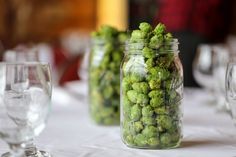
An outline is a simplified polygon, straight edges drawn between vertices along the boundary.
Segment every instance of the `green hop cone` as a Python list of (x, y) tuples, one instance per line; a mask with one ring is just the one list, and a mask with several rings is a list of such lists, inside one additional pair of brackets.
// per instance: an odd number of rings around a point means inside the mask
[(138, 122), (134, 122), (135, 131), (138, 133), (140, 133), (143, 129), (144, 127), (141, 121), (136, 121)]
[(143, 56), (146, 58), (154, 58), (156, 55), (155, 51), (153, 49), (146, 47), (144, 47), (142, 51)]
[(155, 119), (152, 117), (142, 117), (141, 120), (144, 125), (156, 125), (157, 124)]
[(103, 25), (100, 29), (99, 32), (103, 35), (104, 35), (105, 38), (110, 38), (116, 35), (118, 32), (115, 28), (107, 25)]
[(170, 54), (165, 54), (161, 56), (156, 60), (156, 65), (157, 63), (159, 67), (164, 68), (169, 68), (173, 62), (174, 61), (174, 57), (175, 57), (174, 53), (168, 53)]
[(156, 35), (154, 36), (150, 39), (149, 46), (150, 47), (154, 49), (160, 48), (161, 45), (162, 47), (164, 40), (164, 39), (163, 35)]
[(131, 89), (132, 87), (130, 81), (128, 77), (124, 77), (122, 81), (122, 90), (125, 92)]
[(157, 78), (161, 80), (165, 80), (168, 79), (169, 75), (170, 77), (170, 72), (168, 70), (158, 67), (154, 67), (149, 70), (149, 71), (152, 75), (157, 77)]
[(170, 109), (165, 106), (160, 106), (162, 107), (155, 108), (155, 113), (158, 115), (166, 115), (170, 114)]
[(130, 101), (134, 103), (137, 103), (137, 99), (139, 94), (138, 93), (138, 92), (134, 90), (131, 90), (127, 92), (127, 96)]
[(121, 43), (125, 43), (128, 38), (128, 34), (127, 36), (128, 33), (124, 32), (120, 32), (118, 36), (118, 41)]
[(128, 144), (133, 145), (134, 143), (134, 139), (133, 135), (128, 135), (124, 137), (124, 139)]
[(133, 104), (127, 97), (123, 97), (123, 111), (124, 115), (126, 118), (130, 116), (129, 115), (131, 114), (131, 108), (133, 105)]
[(147, 139), (143, 134), (140, 134), (136, 135), (134, 140), (137, 145), (138, 146), (142, 147), (147, 145), (148, 143)]
[(156, 147), (160, 145), (160, 142), (158, 138), (154, 137), (153, 137), (149, 139), (148, 140), (148, 145), (150, 145), (152, 147)]
[(138, 105), (134, 105), (133, 107), (132, 105), (131, 112), (130, 116), (131, 120), (136, 121), (140, 119), (142, 114), (141, 111), (141, 107)]
[(155, 27), (154, 32), (154, 34), (157, 35), (161, 35), (165, 34), (166, 30), (166, 28), (164, 24), (160, 23)]
[(152, 79), (148, 82), (149, 84), (150, 89), (154, 90), (155, 89), (160, 89), (161, 85), (161, 80)]
[(105, 99), (107, 99), (111, 98), (114, 93), (114, 91), (112, 87), (113, 86), (108, 86), (105, 88), (104, 89), (102, 94), (103, 94)]
[(168, 130), (169, 128), (170, 130), (173, 124), (172, 123), (172, 118), (170, 116), (164, 115), (159, 115), (157, 118), (157, 124), (163, 128)]
[(164, 146), (169, 145), (171, 142), (171, 135), (168, 133), (164, 133), (160, 135), (160, 141), (163, 147)]
[(117, 63), (121, 62), (122, 59), (121, 52), (117, 51), (114, 51), (112, 54), (112, 58), (114, 61), (114, 63)]
[(164, 99), (159, 97), (160, 98), (157, 97), (155, 97), (150, 100), (150, 105), (154, 108), (159, 107), (164, 103)]
[(167, 43), (172, 42), (173, 38), (172, 34), (171, 33), (167, 33), (167, 35), (166, 33), (164, 37), (165, 39), (166, 44)]
[(146, 63), (147, 69), (149, 69), (155, 66), (155, 63), (153, 58), (148, 58), (150, 59), (147, 59)]
[(139, 42), (140, 40), (144, 40), (146, 38), (147, 34), (147, 33), (140, 30), (134, 30), (131, 34), (131, 36), (130, 41), (133, 42)]
[(140, 93), (147, 94), (149, 91), (149, 87), (148, 83), (144, 82), (139, 82), (141, 83), (134, 83), (132, 84), (132, 88), (136, 91)]
[(140, 23), (139, 28), (141, 31), (148, 33), (152, 31), (152, 27), (149, 23), (145, 22), (141, 22), (143, 23)]
[(145, 94), (140, 93), (139, 95), (138, 93), (137, 102), (137, 103), (141, 105), (142, 106), (143, 106), (147, 105), (149, 101), (149, 97)]
[(154, 113), (153, 108), (152, 107), (148, 105), (148, 106), (143, 107), (142, 110), (142, 115), (146, 117), (152, 117)]
[(129, 80), (131, 83), (140, 82), (144, 80), (144, 76), (134, 73), (132, 73), (131, 75), (130, 73), (129, 79), (131, 80)]
[(153, 91), (149, 92), (148, 96), (151, 98), (159, 97), (160, 98), (164, 97), (164, 92), (161, 90), (151, 90)]
[(158, 138), (158, 134), (157, 129), (155, 126), (146, 126), (142, 132), (143, 135), (145, 135), (145, 137), (149, 138), (154, 137)]

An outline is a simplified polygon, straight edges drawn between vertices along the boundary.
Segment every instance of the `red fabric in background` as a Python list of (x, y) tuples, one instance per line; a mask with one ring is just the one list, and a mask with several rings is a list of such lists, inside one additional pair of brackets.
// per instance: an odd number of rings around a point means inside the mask
[(208, 37), (212, 37), (216, 36), (216, 32), (219, 35), (225, 33), (225, 28), (228, 27), (227, 10), (226, 6), (224, 0), (158, 0), (159, 10), (156, 17), (157, 17), (156, 21), (164, 23), (169, 31), (173, 32), (187, 30), (192, 31), (198, 33), (203, 36)]
[(81, 57), (81, 56), (72, 57), (58, 44), (54, 44), (56, 45), (53, 45), (54, 58), (55, 66), (59, 74), (59, 85), (63, 85), (67, 82), (75, 80), (79, 80), (80, 79), (78, 75), (78, 70), (80, 65)]
[(78, 75), (78, 70), (80, 67), (81, 58), (83, 57), (79, 56), (77, 57), (76, 57), (72, 60), (70, 60), (68, 65), (66, 66), (64, 71), (59, 81), (60, 86), (61, 85), (63, 85), (67, 82), (76, 80), (80, 80), (79, 76)]
[(56, 48), (55, 46), (53, 50), (54, 52), (54, 56), (55, 66), (57, 67), (65, 62), (67, 58), (65, 54), (66, 54), (65, 50), (63, 50), (60, 46), (56, 46)]
[(192, 0), (160, 0), (159, 4), (160, 8), (159, 7), (158, 17), (159, 21), (165, 24), (168, 29), (168, 30), (173, 31), (181, 30), (186, 28), (188, 25), (189, 13), (191, 12)]

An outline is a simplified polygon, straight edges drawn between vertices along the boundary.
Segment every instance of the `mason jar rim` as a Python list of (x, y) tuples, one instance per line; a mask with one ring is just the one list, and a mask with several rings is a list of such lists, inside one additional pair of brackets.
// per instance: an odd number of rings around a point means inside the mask
[[(130, 43), (129, 41), (131, 40), (130, 39), (126, 40), (126, 43), (124, 44), (128, 45), (137, 44), (143, 43), (144, 44), (149, 44), (149, 42), (148, 42), (144, 39), (138, 40), (138, 42)], [(168, 41), (169, 44), (166, 43), (164, 42), (162, 42), (165, 43), (166, 44), (163, 45), (177, 44), (178, 46), (179, 42), (177, 38), (174, 38), (170, 41)]]
[[(144, 40), (139, 40), (139, 41), (134, 43), (130, 43), (129, 40), (126, 41), (125, 46), (125, 54), (139, 54), (145, 46), (146, 47), (150, 48), (152, 49), (156, 51), (156, 52), (161, 54), (172, 53), (178, 54), (179, 52), (179, 51), (178, 47), (179, 43), (177, 38), (173, 38), (172, 41), (168, 41), (167, 43), (163, 42), (163, 44), (159, 45), (159, 47), (158, 46), (154, 47), (149, 45), (149, 42), (147, 42)], [(160, 47), (164, 45), (168, 46), (172, 46), (171, 48), (164, 50), (164, 51), (160, 49)], [(132, 51), (136, 51), (137, 52), (132, 52)]]

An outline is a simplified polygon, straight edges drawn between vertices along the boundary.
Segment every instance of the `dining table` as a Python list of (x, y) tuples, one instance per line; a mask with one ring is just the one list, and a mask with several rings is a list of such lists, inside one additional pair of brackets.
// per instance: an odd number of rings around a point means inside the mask
[[(236, 126), (234, 126), (233, 121), (228, 112), (217, 110), (216, 103), (216, 97), (212, 96), (208, 91), (200, 88), (193, 88), (185, 87), (184, 90), (182, 107), (183, 111), (183, 120), (182, 124), (183, 128), (183, 138), (180, 146), (172, 149), (143, 149), (129, 148), (122, 142), (120, 132), (120, 126), (100, 126), (96, 124), (91, 120), (89, 112), (89, 104), (88, 89), (87, 81), (73, 81), (65, 84), (63, 87), (54, 85), (52, 92), (51, 112), (46, 127), (40, 135), (35, 138), (35, 143), (39, 149), (45, 150), (51, 153), (53, 157), (135, 157), (133, 156), (140, 157), (236, 157)], [(7, 144), (1, 140), (0, 143), (0, 154), (2, 154), (9, 150)]]

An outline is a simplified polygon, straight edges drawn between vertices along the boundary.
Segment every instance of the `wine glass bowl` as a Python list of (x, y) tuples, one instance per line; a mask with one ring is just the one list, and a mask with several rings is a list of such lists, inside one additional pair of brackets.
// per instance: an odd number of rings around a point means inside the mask
[(194, 59), (192, 67), (193, 69), (193, 75), (195, 80), (198, 84), (200, 86), (206, 90), (206, 93), (207, 91), (209, 95), (208, 99), (206, 103), (209, 104), (215, 104), (215, 92), (216, 90), (214, 74), (214, 60), (215, 54), (213, 50), (212, 45), (206, 44), (202, 44), (197, 47), (197, 49), (196, 54)]
[(231, 55), (228, 48), (225, 44), (215, 44), (211, 45), (207, 44), (202, 44), (198, 46), (197, 51), (196, 57), (195, 57), (193, 65), (193, 74), (195, 79), (200, 86), (206, 89), (209, 93), (209, 98), (212, 102), (210, 103), (216, 104), (217, 110), (220, 111), (227, 111), (229, 106), (225, 103), (225, 99), (224, 95), (225, 91), (224, 85), (225, 87), (225, 79), (226, 67), (229, 60), (230, 62), (231, 56)]
[(8, 50), (4, 52), (3, 56), (3, 60), (7, 62), (13, 62), (17, 61), (22, 62), (31, 61), (31, 62), (35, 61), (39, 61), (39, 56), (40, 58), (39, 53), (37, 47), (32, 45), (31, 46), (27, 45), (18, 45), (17, 47), (11, 50)]
[[(15, 157), (16, 156), (25, 156), (24, 150), (23, 148), (34, 139), (34, 137), (39, 135), (45, 127), (46, 122), (49, 114), (50, 109), (51, 91), (51, 78), (49, 65), (45, 63), (33, 62), (27, 62), (23, 63), (0, 63), (0, 136), (4, 141), (8, 143), (12, 151), (3, 155), (4, 157), (11, 156)], [(37, 154), (39, 151), (34, 155), (42, 157), (44, 156)]]
[(228, 104), (230, 109), (230, 113), (232, 118), (235, 125), (236, 127), (236, 63), (232, 62), (229, 62), (227, 66), (225, 86), (226, 94), (226, 100)]
[(211, 45), (203, 44), (202, 44), (198, 46), (197, 51), (193, 64), (193, 74), (196, 81), (200, 86), (209, 90), (213, 89), (214, 87), (213, 75), (214, 57), (214, 53)]
[(217, 105), (217, 110), (219, 111), (228, 112), (229, 108), (226, 102), (225, 97), (225, 78), (227, 66), (227, 63), (232, 59), (231, 54), (227, 46), (223, 44), (217, 44), (213, 46), (213, 48), (215, 57), (214, 58), (214, 65), (213, 72), (215, 80), (215, 93), (217, 101), (216, 103)]

